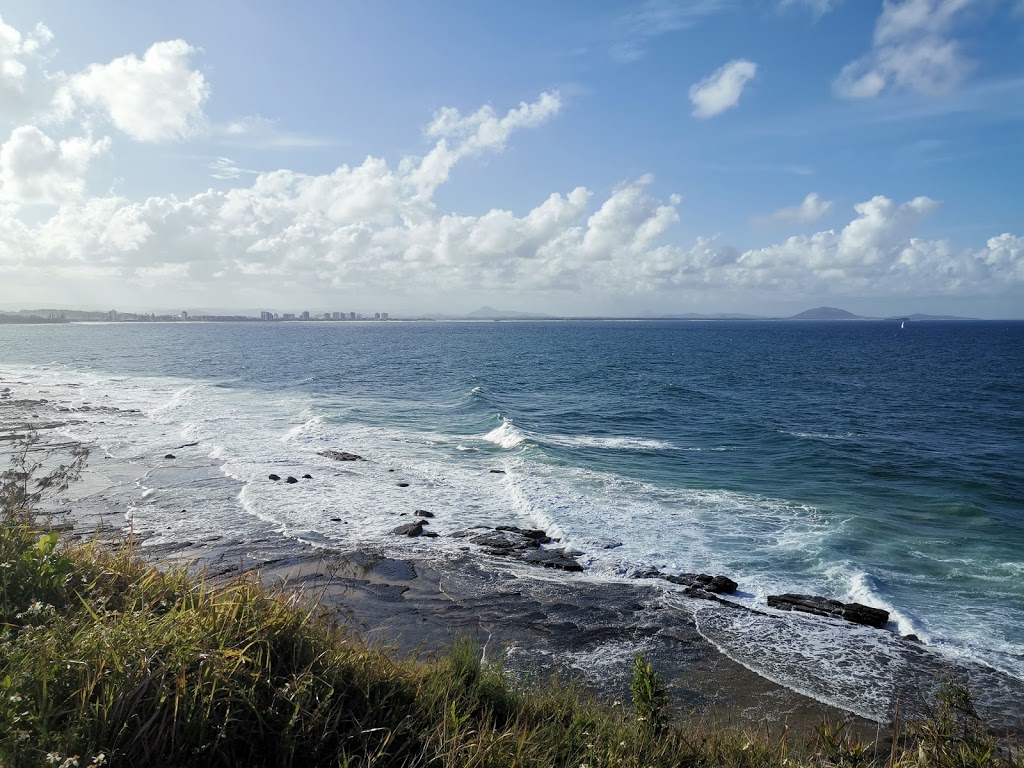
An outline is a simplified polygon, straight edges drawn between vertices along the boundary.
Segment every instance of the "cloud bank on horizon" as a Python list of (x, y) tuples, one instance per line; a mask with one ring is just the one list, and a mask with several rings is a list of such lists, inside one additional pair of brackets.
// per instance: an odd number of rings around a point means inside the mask
[[(390, 297), (391, 304), (431, 309), (439, 299), (468, 307), (481, 297), (525, 308), (606, 312), (619, 305), (677, 311), (711, 300), (719, 309), (741, 309), (786, 297), (791, 301), (937, 299), (1024, 298), (1024, 234), (992, 230), (971, 243), (922, 234), (942, 205), (921, 191), (909, 195), (867, 194), (841, 205), (812, 187), (768, 210), (742, 212), (762, 238), (771, 228), (790, 227), (789, 234), (737, 248), (728, 234), (711, 231), (687, 237), (678, 232), (697, 189), (682, 199), (672, 179), (643, 172), (598, 192), (583, 184), (539, 191), (518, 216), (511, 206), (466, 212), (451, 204), (454, 170), (461, 165), (482, 169), (516, 148), (514, 137), (549, 132), (577, 106), (576, 88), (542, 88), (520, 103), (486, 104), (467, 110), (439, 104), (422, 118), (421, 151), (340, 164), (323, 172), (249, 169), (221, 153), (229, 139), (250, 139), (254, 145), (292, 147), (270, 120), (248, 114), (220, 122), (209, 114), (218, 97), (216, 72), (203, 72), (204, 49), (180, 39), (163, 40), (69, 72), (54, 67), (56, 35), (42, 22), (23, 32), (0, 18), (0, 127), (9, 131), (0, 142), (0, 304), (94, 304), (133, 296), (120, 304), (254, 306), (271, 302), (323, 306), (334, 296), (350, 304), (361, 296)], [(820, 81), (842, 102), (866, 102), (892, 94), (946, 95), (963, 86), (974, 65), (957, 33), (963, 20), (984, 12), (985, 3), (968, 0), (884, 0), (866, 51)], [(99, 167), (123, 150), (135, 156), (205, 143), (217, 149), (194, 163), (218, 186), (136, 196), (118, 192), (119, 179)], [(744, 110), (750, 88), (773, 76), (752, 57), (733, 59), (679, 88), (678, 101), (689, 99), (690, 120), (710, 126)], [(731, 2), (704, 0), (683, 23), (664, 3), (643, 3), (628, 36), (611, 53), (616, 66), (632, 67), (659, 38), (699, 23), (704, 15), (729, 13)], [(842, 5), (838, 0), (780, 0), (776, 13), (816, 25)], [(834, 227), (811, 226), (831, 217)], [(801, 176), (800, 185), (825, 182)]]

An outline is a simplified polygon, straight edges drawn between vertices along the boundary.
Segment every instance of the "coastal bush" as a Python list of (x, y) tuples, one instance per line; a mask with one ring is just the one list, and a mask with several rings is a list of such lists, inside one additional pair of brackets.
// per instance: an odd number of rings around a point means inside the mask
[(876, 762), (893, 766), (1022, 766), (1018, 755), (989, 737), (964, 688), (945, 688), (930, 721), (910, 725), (889, 754), (881, 754), (828, 724), (807, 744), (706, 724), (670, 723), (666, 688), (649, 662), (637, 657), (633, 669), (633, 710), (599, 703), (557, 678), (515, 685), (497, 665), (482, 662), (480, 649), (464, 639), (434, 658), (401, 659), (341, 629), (329, 611), (278, 586), (263, 585), (256, 573), (215, 584), (182, 568), (158, 569), (135, 558), (130, 537), (111, 546), (66, 541), (33, 515), (43, 497), (67, 486), (86, 465), (81, 451), (66, 465), (43, 460), (36, 441), (16, 446), (14, 466), (0, 477), (2, 512), (0, 535), (0, 768), (114, 766), (245, 766), (249, 767), (424, 766), (545, 766), (638, 768), (680, 766), (850, 766)]

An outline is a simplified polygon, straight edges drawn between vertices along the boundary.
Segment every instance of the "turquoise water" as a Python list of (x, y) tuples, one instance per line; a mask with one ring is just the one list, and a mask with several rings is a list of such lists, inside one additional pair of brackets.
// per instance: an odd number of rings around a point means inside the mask
[[(948, 658), (973, 660), (1020, 682), (1024, 672), (1024, 322), (877, 323), (762, 322), (304, 323), (0, 326), (0, 376), (17, 394), (143, 410), (143, 417), (85, 414), (67, 430), (116, 458), (139, 463), (133, 522), (172, 538), (209, 524), (241, 532), (259, 523), (312, 543), (393, 545), (393, 511), (411, 504), (447, 510), (454, 525), (515, 521), (544, 527), (578, 550), (592, 578), (623, 578), (642, 566), (727, 573), (741, 583), (741, 600), (760, 606), (769, 592), (804, 591), (877, 605), (892, 611), (891, 635), (913, 633)], [(203, 516), (167, 517), (168, 510), (191, 509), (195, 488), (175, 488), (145, 461), (175, 442), (191, 441), (232, 480), (231, 492), (197, 501)], [(289, 489), (265, 484), (267, 472), (313, 466), (318, 481)], [(315, 455), (326, 447), (354, 451), (372, 460), (358, 467), (341, 467)], [(723, 629), (715, 640), (742, 658), (737, 639)], [(341, 531), (329, 519), (341, 515), (353, 523)], [(396, 472), (411, 483), (409, 490), (395, 487)]]

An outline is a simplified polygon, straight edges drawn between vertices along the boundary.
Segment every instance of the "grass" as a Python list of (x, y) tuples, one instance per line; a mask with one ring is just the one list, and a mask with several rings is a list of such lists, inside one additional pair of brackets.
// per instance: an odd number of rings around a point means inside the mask
[(497, 667), (482, 664), (479, 649), (463, 641), (433, 660), (399, 659), (340, 628), (328, 611), (262, 584), (254, 574), (217, 586), (182, 570), (159, 570), (133, 557), (131, 544), (116, 548), (67, 542), (37, 522), (32, 510), (44, 495), (66, 488), (85, 464), (83, 455), (42, 475), (45, 461), (27, 459), (39, 447), (25, 444), (0, 484), (0, 766), (306, 766), (549, 766), (642, 768), (660, 766), (931, 766), (1022, 766), (1019, 755), (988, 735), (965, 689), (950, 687), (941, 695), (934, 718), (908, 726), (885, 755), (849, 738), (840, 726), (825, 725), (805, 744), (703, 724), (686, 726), (670, 721), (668, 697), (656, 672), (643, 658), (634, 661), (633, 707), (605, 707), (555, 680), (518, 688)]

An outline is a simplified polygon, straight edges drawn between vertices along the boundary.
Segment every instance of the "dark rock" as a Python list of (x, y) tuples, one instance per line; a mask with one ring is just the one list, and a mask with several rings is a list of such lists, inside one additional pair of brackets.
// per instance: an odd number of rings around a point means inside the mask
[(506, 470), (496, 469), (490, 469), (489, 472), (493, 474), (506, 474)]
[(174, 459), (177, 457), (173, 454), (169, 453), (164, 456), (165, 459)]
[(649, 569), (635, 573), (635, 578), (660, 578), (680, 586), (691, 587), (710, 593), (719, 594), (733, 594), (739, 586), (736, 582), (725, 576), (714, 576), (707, 574), (699, 574), (687, 573), (676, 575), (663, 573), (655, 569)]
[(329, 519), (333, 522), (342, 522), (342, 518), (338, 517), (332, 517)]
[(910, 634), (903, 636), (902, 640), (909, 642), (919, 644), (923, 644), (920, 638), (915, 634)]
[(470, 541), (479, 546), (494, 550), (512, 551), (539, 548), (541, 542), (520, 535), (516, 532), (502, 531), (497, 531), (490, 533), (479, 534), (471, 537)]
[(420, 536), (423, 532), (423, 521), (416, 521), (418, 522), (411, 523), (397, 527), (393, 531), (394, 534), (412, 537)]
[(522, 561), (571, 572), (579, 572), (583, 571), (582, 565), (572, 556), (567, 554), (561, 550), (550, 550), (538, 549), (538, 550), (527, 552), (522, 557)]
[(541, 543), (547, 543), (551, 541), (544, 530), (536, 529), (525, 529), (513, 526), (502, 525), (495, 528), (496, 531), (507, 532), (518, 534), (526, 538), (537, 541)]
[(854, 623), (880, 628), (884, 627), (890, 618), (887, 611), (856, 603), (843, 603), (837, 600), (817, 596), (787, 593), (782, 595), (770, 595), (767, 599), (768, 606), (781, 610), (802, 612), (814, 615), (841, 618)]
[(305, 474), (301, 477), (304, 479), (313, 479), (311, 474)]
[(330, 450), (320, 451), (318, 455), (338, 461), (357, 461), (364, 460), (363, 457), (356, 454), (344, 451)]
[(270, 474), (268, 477), (269, 480), (274, 481), (278, 481), (281, 479), (279, 475), (275, 474)]
[(434, 532), (426, 531), (422, 533), (422, 536), (426, 538), (436, 538), (440, 535)]
[(410, 484), (407, 482), (400, 482), (396, 484), (398, 485), (397, 486), (402, 488), (409, 487)]
[(299, 482), (296, 478), (292, 476), (288, 476), (285, 482), (289, 484), (295, 484)]
[(426, 518), (433, 518), (434, 514), (426, 510), (418, 509), (414, 511), (415, 516)]

